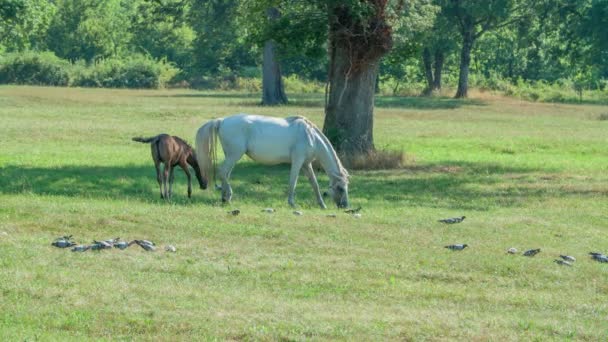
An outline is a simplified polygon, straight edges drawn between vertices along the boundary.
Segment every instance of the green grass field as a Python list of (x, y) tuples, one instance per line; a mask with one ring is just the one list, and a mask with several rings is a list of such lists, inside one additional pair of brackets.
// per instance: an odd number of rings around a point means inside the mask
[[(193, 141), (196, 129), (208, 119), (243, 112), (282, 116), (301, 114), (322, 125), (322, 96), (292, 96), (292, 104), (279, 108), (257, 107), (258, 96), (178, 90), (144, 91), (2, 86), (0, 94), (0, 340), (318, 340), (608, 340), (608, 265), (592, 261), (586, 254), (593, 250), (608, 252), (608, 121), (599, 119), (607, 107), (531, 103), (479, 94), (467, 101), (415, 98), (378, 98), (374, 132), (378, 147), (405, 151), (408, 165), (397, 171), (352, 171), (350, 190), (351, 205), (364, 207), (360, 220), (334, 209), (318, 210), (306, 178), (301, 176), (296, 199), (304, 215), (296, 218), (287, 204), (288, 166), (264, 167), (243, 159), (233, 171), (233, 203), (222, 207), (219, 192), (195, 190), (192, 200), (187, 200), (184, 174), (177, 170), (173, 204), (160, 201), (148, 145), (132, 142), (130, 137), (168, 132)], [(50, 246), (55, 237), (72, 233), (80, 243), (119, 236), (125, 239), (145, 238), (177, 247), (177, 253), (147, 252), (136, 246), (123, 250), (75, 253)], [(534, 259), (505, 253), (508, 247), (543, 249)], [(574, 267), (563, 267), (551, 262), (560, 252), (578, 257)], [(466, 214), (463, 224), (444, 227), (436, 219)], [(442, 247), (451, 243), (469, 243), (470, 249), (454, 253)], [(277, 208), (275, 215), (259, 212), (265, 206)], [(226, 210), (240, 208), (241, 216), (228, 216)], [(327, 187), (327, 176), (320, 176), (321, 187)]]

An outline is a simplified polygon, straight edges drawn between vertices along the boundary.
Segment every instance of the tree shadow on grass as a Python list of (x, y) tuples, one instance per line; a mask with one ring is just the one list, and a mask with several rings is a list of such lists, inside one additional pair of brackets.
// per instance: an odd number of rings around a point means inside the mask
[[(528, 186), (539, 180), (534, 174), (537, 170), (479, 163), (447, 162), (387, 171), (360, 171), (352, 174), (350, 190), (351, 202), (355, 205), (359, 202), (382, 202), (407, 207), (418, 206), (454, 209), (485, 210), (497, 206), (513, 207), (525, 205), (527, 201), (557, 196), (592, 196), (598, 194), (585, 194), (576, 188), (557, 191), (542, 187)], [(145, 202), (161, 202), (153, 166), (130, 165), (118, 167), (67, 166), (56, 168), (46, 168), (11, 166), (0, 168), (0, 193), (7, 194), (30, 193), (44, 195), (107, 199), (133, 199)], [(231, 183), (234, 191), (233, 202), (266, 205), (279, 202), (286, 203), (289, 172), (289, 165), (265, 166), (246, 161), (238, 164), (233, 172)], [(193, 180), (194, 194), (192, 200), (187, 200), (185, 175), (177, 167), (173, 202), (177, 204), (199, 203), (218, 206), (221, 193), (209, 189), (202, 195), (194, 178)], [(316, 207), (314, 197), (306, 177), (299, 177), (298, 205)], [(319, 171), (319, 181), (323, 190), (328, 186), (328, 178)], [(530, 178), (528, 185), (524, 180)]]
[[(379, 95), (375, 97), (375, 106), (381, 108), (401, 108), (424, 109), (428, 110), (451, 109), (459, 108), (465, 106), (483, 106), (487, 103), (478, 99), (456, 99), (448, 97), (415, 97), (393, 96), (381, 96)], [(233, 99), (240, 100), (231, 102), (232, 105), (241, 106), (261, 106), (260, 94), (242, 93), (193, 93), (189, 94), (153, 95), (155, 97), (172, 97), (203, 98)], [(289, 98), (289, 103), (282, 106), (287, 107), (300, 107), (323, 108), (325, 99), (323, 94), (316, 94), (288, 94)]]

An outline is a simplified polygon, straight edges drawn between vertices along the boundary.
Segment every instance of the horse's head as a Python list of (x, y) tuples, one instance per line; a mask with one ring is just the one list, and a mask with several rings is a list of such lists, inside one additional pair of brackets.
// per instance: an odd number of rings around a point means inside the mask
[(208, 180), (207, 177), (203, 176), (195, 156), (194, 153), (191, 153), (188, 158), (187, 161), (193, 168), (195, 172), (195, 174), (199, 183), (200, 189), (204, 190), (207, 189), (208, 184)]
[(349, 204), (348, 203), (348, 183), (347, 179), (335, 179), (330, 182), (329, 192), (328, 192), (331, 196), (334, 201), (339, 208), (347, 208)]

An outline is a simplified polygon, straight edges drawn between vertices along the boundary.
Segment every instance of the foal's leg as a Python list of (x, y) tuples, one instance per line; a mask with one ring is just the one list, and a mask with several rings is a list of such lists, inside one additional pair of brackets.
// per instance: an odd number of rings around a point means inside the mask
[(311, 163), (307, 163), (309, 164), (304, 165), (303, 169), (310, 182), (316, 197), (318, 203), (322, 209), (326, 209), (327, 208), (322, 197), (320, 192), (318, 183)]
[(167, 183), (169, 179), (169, 172), (170, 166), (165, 162), (163, 166), (163, 175), (162, 179), (163, 183), (163, 190), (164, 198), (167, 200), (169, 200), (167, 189)]
[(289, 188), (288, 203), (291, 207), (295, 207), (295, 190), (297, 182), (298, 177), (303, 164), (304, 164), (304, 157), (294, 156), (292, 158), (290, 176)]
[(162, 182), (160, 166), (160, 162), (158, 162), (155, 158), (154, 163), (155, 161), (155, 166), (157, 177), (158, 185), (159, 183), (160, 195), (161, 199), (163, 199), (164, 198)]
[(172, 196), (172, 187), (174, 180), (174, 166), (172, 165), (169, 170), (169, 188), (168, 193), (170, 199)]
[(180, 161), (179, 165), (184, 171), (187, 177), (188, 185), (188, 197), (191, 198), (192, 188), (191, 175), (189, 170), (188, 165), (185, 161)]

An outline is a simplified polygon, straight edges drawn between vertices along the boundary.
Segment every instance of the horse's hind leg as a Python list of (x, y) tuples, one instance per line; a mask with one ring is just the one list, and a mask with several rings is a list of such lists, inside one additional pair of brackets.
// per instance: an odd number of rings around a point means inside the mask
[(167, 164), (169, 163), (165, 163), (164, 162), (162, 179), (163, 183), (163, 190), (164, 198), (167, 200), (169, 200), (167, 188), (167, 184), (169, 179), (169, 172), (170, 166)]
[(230, 202), (232, 195), (232, 190), (229, 181), (230, 175), (235, 165), (241, 156), (238, 158), (230, 157), (226, 157), (219, 170), (219, 176), (222, 183), (222, 202)]
[(318, 182), (315, 175), (314, 170), (311, 163), (309, 163), (304, 166), (304, 171), (310, 182), (316, 197), (318, 203), (322, 209), (326, 209), (327, 208), (321, 195), (319, 187)]
[(162, 183), (161, 172), (160, 167), (160, 163), (156, 160), (154, 160), (157, 177), (157, 181), (159, 185), (160, 191), (160, 196), (162, 200), (164, 197)]
[(169, 186), (168, 195), (170, 199), (172, 196), (172, 187), (174, 180), (174, 166), (171, 166), (169, 170)]

